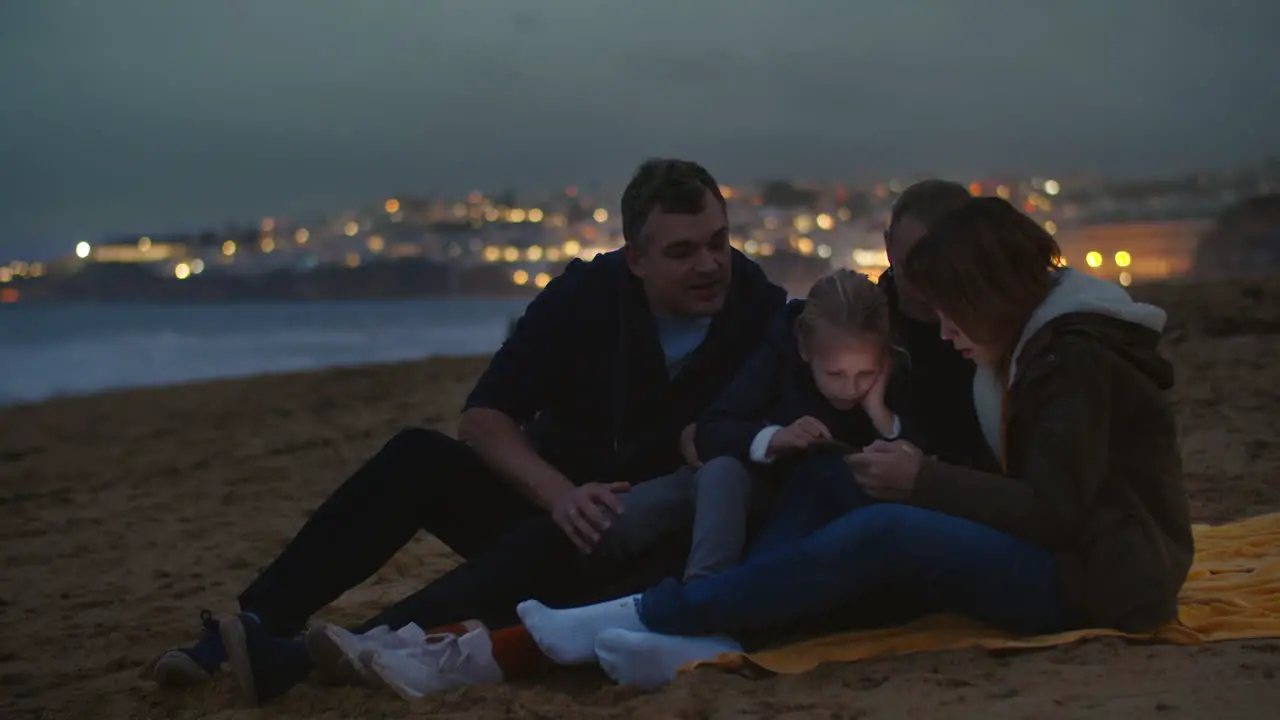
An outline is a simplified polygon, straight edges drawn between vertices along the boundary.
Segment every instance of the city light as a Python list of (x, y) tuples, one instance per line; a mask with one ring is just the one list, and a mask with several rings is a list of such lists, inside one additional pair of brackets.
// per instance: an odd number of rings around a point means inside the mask
[(1086, 256), (1086, 262), (1090, 267), (1097, 268), (1101, 266), (1102, 262), (1102, 255), (1096, 251), (1089, 251)]
[(793, 220), (793, 226), (798, 233), (806, 233), (811, 232), (814, 226), (813, 218), (806, 214), (802, 214), (796, 216)]
[(299, 245), (305, 245), (309, 239), (309, 231), (305, 228), (298, 228), (294, 234), (294, 240)]
[(344, 233), (349, 237), (354, 237), (359, 231), (359, 224), (354, 221), (348, 221), (344, 227)]
[(846, 207), (841, 207), (837, 212), (837, 216), (840, 221), (849, 221), (852, 217), (852, 213), (850, 209)]
[(1119, 282), (1122, 286), (1127, 287), (1131, 285), (1132, 281), (1132, 277), (1129, 272), (1121, 272), (1118, 278)]
[(775, 253), (775, 248), (773, 244), (769, 242), (764, 242), (759, 244), (759, 255), (766, 257), (771, 256)]
[(183, 280), (189, 277), (191, 273), (191, 269), (189, 265), (185, 263), (178, 263), (174, 269), (174, 275), (178, 280)]
[(1009, 200), (1011, 196), (1011, 192), (1009, 187), (1005, 185), (998, 185), (996, 188), (996, 193), (997, 197), (1005, 200)]
[(747, 254), (754, 255), (759, 252), (759, 243), (755, 240), (747, 240), (744, 244), (744, 250)]
[(520, 255), (519, 249), (513, 246), (508, 246), (503, 249), (503, 259), (507, 262), (514, 262), (518, 260)]
[(1119, 267), (1128, 267), (1131, 263), (1131, 255), (1126, 251), (1121, 250), (1116, 253), (1114, 257), (1116, 265)]
[(261, 238), (260, 242), (260, 246), (263, 253), (271, 253), (275, 248), (275, 242), (273, 237), (268, 235)]
[(512, 275), (512, 281), (518, 285), (524, 285), (528, 283), (529, 279), (529, 275), (527, 271), (521, 269), (515, 271)]
[(592, 218), (598, 223), (604, 223), (608, 221), (609, 215), (608, 211), (604, 208), (597, 208), (594, 212)]
[(528, 211), (528, 222), (537, 223), (541, 222), (544, 216), (543, 211), (538, 208), (533, 208)]
[(152, 245), (151, 238), (144, 236), (138, 239), (137, 245), (139, 252), (145, 253), (149, 251)]
[(1055, 180), (1049, 179), (1045, 180), (1043, 190), (1044, 188), (1045, 193), (1051, 196), (1056, 196), (1060, 191), (1060, 184)]
[(526, 251), (526, 256), (529, 261), (537, 262), (543, 258), (543, 249), (539, 246), (535, 245), (530, 247)]
[(800, 254), (807, 256), (812, 254), (814, 250), (814, 242), (808, 237), (801, 237), (796, 240), (795, 247)]
[(0, 266), (0, 283), (7, 283), (11, 281), (13, 277), (13, 274), (9, 267), (5, 266)]
[(513, 208), (510, 212), (509, 217), (509, 221), (513, 223), (519, 223), (524, 222), (527, 216), (526, 211), (520, 208)]
[(971, 195), (976, 197), (982, 195), (983, 187), (981, 183), (977, 182), (973, 182), (967, 187)]
[(546, 287), (549, 283), (552, 277), (547, 273), (543, 272), (537, 274), (534, 279), (535, 286), (540, 289)]
[(34, 262), (30, 266), (29, 275), (34, 278), (42, 277), (45, 273), (45, 268), (42, 262)]
[(819, 228), (825, 231), (829, 231), (834, 228), (835, 224), (834, 218), (830, 215), (826, 213), (821, 213), (816, 218), (816, 223)]
[(236, 244), (233, 240), (227, 239), (222, 245), (222, 252), (224, 256), (230, 257), (234, 255), (237, 249)]
[(366, 244), (370, 252), (377, 254), (382, 252), (385, 248), (385, 239), (380, 235), (374, 234), (367, 239)]
[(562, 249), (565, 255), (571, 257), (576, 257), (581, 251), (581, 243), (577, 240), (571, 238), (563, 243)]
[(190, 262), (190, 270), (192, 274), (201, 274), (205, 268), (205, 264), (202, 259), (196, 258)]
[(852, 259), (855, 265), (862, 267), (886, 267), (890, 264), (885, 250), (856, 249), (852, 251)]
[(76, 244), (75, 251), (76, 256), (82, 259), (88, 258), (91, 252), (91, 245), (87, 242), (82, 241)]
[(346, 254), (345, 261), (346, 266), (350, 268), (357, 268), (360, 264), (360, 257), (357, 252), (351, 251)]
[(497, 262), (501, 257), (501, 249), (496, 246), (486, 246), (483, 251), (483, 257), (486, 262)]
[(1044, 224), (1044, 229), (1051, 235), (1055, 235), (1058, 229), (1056, 223), (1052, 220), (1046, 220)]
[(401, 206), (400, 202), (395, 198), (390, 198), (385, 201), (384, 206), (386, 213), (393, 214), (399, 211)]
[(831, 257), (832, 253), (832, 248), (828, 245), (822, 244), (818, 245), (816, 250), (817, 254), (820, 258), (827, 259)]
[(266, 217), (261, 220), (260, 227), (261, 231), (265, 233), (269, 233), (274, 231), (276, 223), (274, 218), (270, 217)]

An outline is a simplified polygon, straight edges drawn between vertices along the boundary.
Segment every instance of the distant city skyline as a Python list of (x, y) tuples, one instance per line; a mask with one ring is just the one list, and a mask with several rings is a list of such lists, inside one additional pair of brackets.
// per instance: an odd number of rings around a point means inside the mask
[(725, 183), (800, 176), (862, 180), (925, 172), (966, 179), (1000, 173), (1100, 174), (1116, 177), (1153, 176), (1243, 164), (1280, 154), (1280, 88), (1272, 73), (1280, 64), (1280, 4), (1234, 0), (1086, 0), (1042, 5), (1008, 0), (971, 0), (964, 3), (739, 0), (735, 2), (617, 1), (356, 3), (288, 0), (177, 4), (154, 0), (99, 2), (0, 3), (0, 256), (47, 256), (66, 253), (73, 240), (113, 233), (193, 229), (274, 214), (310, 215), (398, 194), (551, 188), (573, 183), (618, 185), (646, 155), (674, 154), (700, 160)]

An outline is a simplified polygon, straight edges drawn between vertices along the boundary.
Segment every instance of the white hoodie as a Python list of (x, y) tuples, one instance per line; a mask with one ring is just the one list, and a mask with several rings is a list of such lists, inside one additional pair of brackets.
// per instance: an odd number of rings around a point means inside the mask
[[(1134, 301), (1124, 289), (1115, 284), (1069, 268), (1057, 271), (1058, 276), (1050, 293), (1031, 315), (1014, 349), (1010, 362), (1009, 385), (1012, 385), (1020, 353), (1028, 339), (1054, 319), (1071, 313), (1094, 313), (1129, 322), (1162, 332), (1167, 319), (1167, 313), (1159, 307)], [(973, 384), (973, 397), (979, 423), (985, 440), (997, 459), (1003, 456), (1003, 440), (1001, 436), (1002, 390), (994, 368), (979, 366), (975, 373)]]

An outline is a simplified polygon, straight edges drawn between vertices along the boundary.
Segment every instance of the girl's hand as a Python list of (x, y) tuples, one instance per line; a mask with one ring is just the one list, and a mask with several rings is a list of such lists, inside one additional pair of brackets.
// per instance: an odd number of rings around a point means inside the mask
[(808, 415), (797, 420), (790, 425), (776, 432), (769, 441), (768, 452), (769, 456), (775, 456), (789, 452), (804, 450), (832, 437), (831, 432), (821, 421)]
[(875, 382), (860, 403), (880, 434), (884, 437), (892, 437), (894, 433), (894, 415), (887, 407), (885, 398), (887, 386), (892, 372), (892, 362), (887, 358)]

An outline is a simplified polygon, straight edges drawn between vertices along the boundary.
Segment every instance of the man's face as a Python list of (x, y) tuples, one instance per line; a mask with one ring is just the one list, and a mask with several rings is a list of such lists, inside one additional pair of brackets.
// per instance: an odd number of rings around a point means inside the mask
[[(892, 266), (901, 267), (911, 249), (928, 232), (924, 224), (910, 217), (906, 217), (901, 219), (885, 233), (886, 252)], [(894, 283), (900, 310), (909, 317), (917, 321), (928, 322), (936, 322), (936, 316), (907, 280), (901, 273), (894, 273)]]
[(727, 220), (721, 205), (708, 190), (705, 197), (703, 210), (697, 214), (667, 213), (657, 206), (650, 214), (642, 232), (643, 237), (639, 245), (628, 245), (626, 255), (629, 267), (642, 280), (651, 307), (659, 314), (681, 317), (706, 317), (714, 315), (723, 307), (731, 278), (731, 259)]

